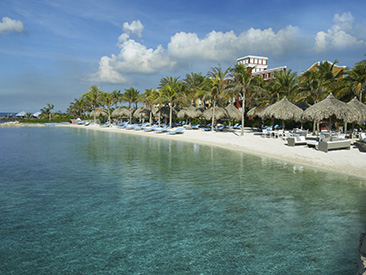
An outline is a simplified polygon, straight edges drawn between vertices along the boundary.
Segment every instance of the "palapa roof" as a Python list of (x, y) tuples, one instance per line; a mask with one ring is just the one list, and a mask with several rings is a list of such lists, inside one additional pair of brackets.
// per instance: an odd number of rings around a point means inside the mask
[(130, 113), (129, 109), (124, 107), (119, 107), (113, 111), (111, 115), (113, 117), (129, 117)]
[[(216, 106), (215, 109), (215, 119), (222, 119), (227, 117), (227, 113), (225, 109), (221, 107)], [(205, 110), (202, 114), (205, 119), (210, 120), (212, 119), (213, 107), (210, 108)]]
[(103, 116), (107, 116), (108, 114), (108, 113), (105, 109), (98, 107), (90, 113), (90, 116), (97, 117)]
[(355, 97), (352, 100), (346, 104), (350, 106), (354, 109), (357, 110), (358, 110), (358, 115), (357, 113), (347, 122), (356, 122), (361, 123), (365, 121), (366, 121), (366, 105), (361, 102)]
[(242, 114), (240, 110), (236, 108), (233, 104), (229, 104), (229, 105), (225, 107), (225, 109), (229, 118), (232, 119), (237, 120), (241, 119)]
[(348, 122), (352, 121), (352, 117), (356, 114), (353, 108), (345, 103), (337, 99), (330, 93), (325, 99), (311, 106), (302, 113), (301, 118), (304, 120), (312, 120), (319, 121), (327, 119), (334, 116), (338, 119), (343, 120)]
[(303, 110), (294, 104), (288, 101), (286, 97), (284, 97), (284, 98), (277, 102), (267, 107), (263, 112), (263, 117), (279, 119), (284, 120), (291, 120), (300, 121)]
[(146, 117), (150, 115), (150, 111), (144, 107), (142, 106), (140, 107), (136, 110), (135, 111), (133, 114), (133, 116), (137, 118), (141, 116)]
[(192, 105), (188, 107), (186, 107), (182, 109), (177, 113), (177, 117), (180, 118), (188, 117), (191, 118), (197, 118), (201, 116), (202, 114), (202, 110), (201, 112), (200, 108), (195, 107)]

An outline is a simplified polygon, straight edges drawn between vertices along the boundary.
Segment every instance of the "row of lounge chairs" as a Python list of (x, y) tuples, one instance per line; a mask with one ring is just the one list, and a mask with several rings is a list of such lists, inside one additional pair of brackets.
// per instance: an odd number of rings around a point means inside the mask
[(127, 122), (125, 122), (118, 125), (118, 128), (129, 130), (134, 130), (138, 131), (140, 130), (146, 132), (164, 133), (173, 134), (178, 134), (183, 133), (184, 129), (183, 127), (179, 127), (173, 130), (172, 129), (171, 131), (169, 126), (163, 126), (162, 128), (158, 128), (158, 125), (152, 125), (151, 127), (149, 123), (137, 124), (130, 124)]

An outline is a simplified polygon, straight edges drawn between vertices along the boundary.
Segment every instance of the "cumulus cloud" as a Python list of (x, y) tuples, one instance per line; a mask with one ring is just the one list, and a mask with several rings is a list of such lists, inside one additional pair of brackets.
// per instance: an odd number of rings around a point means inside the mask
[(25, 31), (23, 23), (19, 20), (14, 20), (8, 17), (4, 17), (3, 17), (1, 22), (0, 20), (0, 34), (2, 34), (6, 32), (20, 32), (18, 33), (25, 32)]
[(190, 64), (207, 61), (212, 62), (222, 62), (235, 63), (236, 58), (240, 57), (244, 54), (259, 52), (263, 54), (275, 56), (282, 56), (295, 51), (300, 47), (299, 41), (300, 33), (297, 27), (289, 26), (276, 32), (271, 28), (262, 30), (252, 28), (237, 35), (234, 31), (222, 32), (213, 31), (209, 33), (203, 38), (199, 38), (196, 33), (179, 32), (172, 36), (165, 50), (162, 45), (157, 46), (156, 49), (149, 48), (131, 38), (132, 34), (141, 39), (144, 27), (138, 19), (130, 24), (127, 22), (123, 24), (123, 33), (119, 36), (117, 45), (121, 50), (117, 55), (105, 56), (100, 59), (98, 72), (92, 76), (92, 79), (103, 82), (122, 83), (127, 83), (129, 75), (138, 73), (141, 74), (153, 74), (162, 71), (173, 71), (174, 69), (184, 67)]
[(123, 32), (118, 39), (118, 43), (122, 43), (128, 40), (129, 39), (131, 34), (133, 34), (140, 38), (142, 37), (142, 32), (144, 28), (144, 27), (140, 21), (138, 21), (140, 20), (134, 21), (130, 24), (127, 22), (126, 21), (123, 25)]
[(366, 46), (365, 41), (358, 39), (356, 36), (352, 35), (352, 27), (354, 19), (350, 12), (346, 12), (341, 15), (335, 13), (333, 20), (334, 24), (332, 26), (327, 32), (322, 31), (318, 32), (315, 38), (315, 51), (322, 52), (327, 50), (336, 49), (343, 49), (351, 47), (362, 47)]
[(221, 62), (232, 62), (244, 53), (259, 52), (263, 54), (270, 54), (278, 56), (286, 54), (295, 49), (299, 46), (299, 31), (297, 27), (289, 26), (275, 33), (271, 28), (261, 30), (252, 28), (238, 35), (231, 31), (225, 33), (213, 31), (208, 34), (201, 40), (195, 33), (189, 33), (181, 32), (176, 34), (172, 37), (168, 46), (168, 54), (176, 59), (193, 60), (198, 58), (202, 60)]

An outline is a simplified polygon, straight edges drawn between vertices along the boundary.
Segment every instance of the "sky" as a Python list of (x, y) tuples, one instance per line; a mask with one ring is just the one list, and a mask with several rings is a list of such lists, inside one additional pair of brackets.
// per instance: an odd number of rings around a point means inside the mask
[(336, 0), (309, 1), (277, 0), (232, 0), (222, 1), (186, 0), (155, 1), (136, 0), (132, 1), (116, 0), (0, 0), (0, 112), (37, 112), (49, 103), (55, 106), (55, 110), (65, 112), (71, 102), (80, 97), (93, 85), (97, 85), (103, 92), (122, 91), (132, 87), (143, 93), (145, 89), (157, 88), (161, 78), (167, 76), (184, 77), (192, 72), (206, 74), (213, 67), (220, 65), (224, 68), (235, 65), (237, 58), (249, 55), (268, 56), (268, 68), (284, 66), (299, 74), (318, 61), (327, 60), (352, 68), (357, 62), (366, 59), (366, 19), (364, 15), (366, 0)]

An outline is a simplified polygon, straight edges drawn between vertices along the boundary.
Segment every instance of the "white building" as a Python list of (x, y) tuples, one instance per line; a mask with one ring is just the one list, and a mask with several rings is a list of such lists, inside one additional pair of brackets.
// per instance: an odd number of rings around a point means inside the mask
[(270, 79), (274, 77), (275, 72), (280, 71), (286, 71), (287, 67), (285, 66), (284, 66), (268, 69), (268, 58), (259, 56), (247, 55), (249, 56), (242, 57), (237, 59), (237, 63), (242, 64), (247, 68), (252, 70), (252, 76), (258, 76), (264, 78), (265, 80)]

